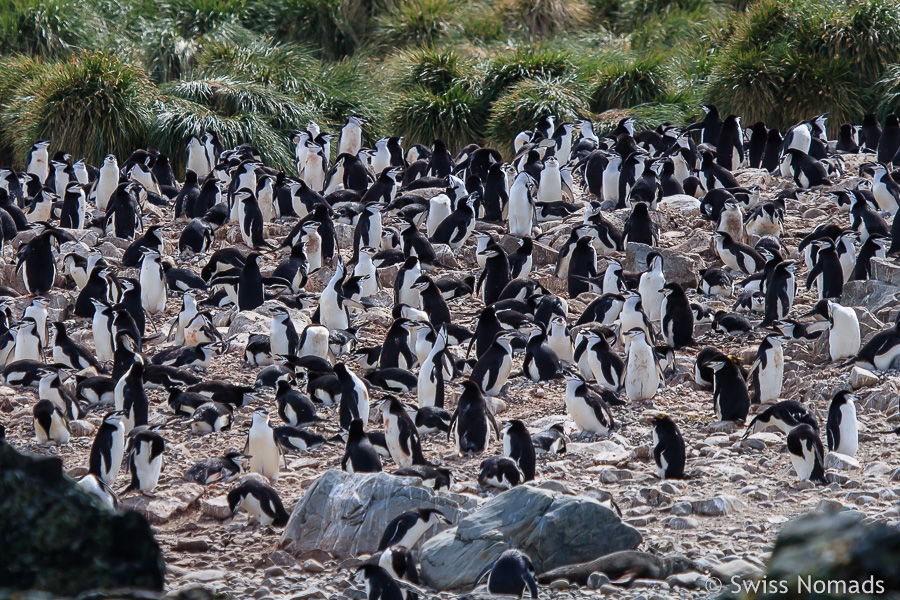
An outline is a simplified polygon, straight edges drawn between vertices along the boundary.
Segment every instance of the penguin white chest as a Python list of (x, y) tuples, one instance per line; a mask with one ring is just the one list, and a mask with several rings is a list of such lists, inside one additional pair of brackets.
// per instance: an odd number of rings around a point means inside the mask
[(856, 456), (858, 449), (858, 427), (855, 403), (847, 402), (841, 406), (840, 439), (839, 444), (835, 450), (836, 452), (850, 456)]
[(652, 348), (644, 343), (632, 342), (627, 363), (625, 381), (625, 393), (631, 401), (643, 401), (654, 397), (659, 384), (659, 377)]
[(272, 430), (267, 426), (263, 427), (252, 426), (248, 438), (248, 453), (251, 457), (249, 461), (251, 471), (256, 472), (270, 479), (276, 478), (279, 470), (279, 454)]

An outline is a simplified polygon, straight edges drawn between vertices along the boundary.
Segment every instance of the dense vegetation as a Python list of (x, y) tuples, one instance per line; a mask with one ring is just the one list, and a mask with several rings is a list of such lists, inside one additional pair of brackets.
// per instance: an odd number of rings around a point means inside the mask
[(445, 139), (454, 150), (473, 140), (507, 150), (514, 134), (548, 111), (564, 119), (588, 117), (608, 126), (629, 110), (643, 126), (691, 121), (704, 101), (718, 104), (722, 113), (738, 113), (747, 126), (758, 120), (783, 128), (803, 118), (829, 110), (832, 130), (871, 111), (883, 116), (900, 108), (900, 3), (891, 0), (223, 0), (0, 0), (0, 162), (20, 165), (33, 139), (49, 138), (75, 156), (98, 162), (109, 152), (125, 154), (138, 145), (156, 144), (180, 165), (185, 136), (208, 129), (217, 131), (225, 144), (253, 141), (269, 161), (291, 170), (292, 153), (286, 133), (314, 119), (333, 131), (352, 113), (365, 117), (371, 138), (388, 132), (405, 135), (407, 143)]

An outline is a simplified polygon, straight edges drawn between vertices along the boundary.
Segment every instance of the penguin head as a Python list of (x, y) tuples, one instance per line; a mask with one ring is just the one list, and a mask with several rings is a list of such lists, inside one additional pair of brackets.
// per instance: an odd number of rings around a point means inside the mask
[(243, 464), (249, 460), (252, 456), (233, 450), (226, 453), (225, 458), (230, 461), (236, 464), (240, 468), (242, 468)]
[(580, 383), (584, 381), (581, 375), (568, 366), (563, 366), (562, 370), (567, 383)]
[(267, 411), (263, 409), (257, 409), (253, 414), (253, 419), (252, 421), (253, 425), (259, 424), (268, 425), (269, 416)]
[(836, 393), (832, 400), (832, 404), (839, 406), (845, 404), (853, 404), (859, 400), (859, 397), (848, 390), (841, 390)]
[(642, 329), (638, 328), (634, 328), (627, 331), (623, 333), (623, 337), (629, 339), (633, 341), (646, 341), (646, 332)]
[(125, 417), (125, 411), (118, 410), (109, 412), (104, 416), (103, 421), (104, 424), (110, 424), (114, 426), (121, 424)]
[(662, 255), (658, 252), (653, 251), (648, 254), (646, 258), (646, 262), (648, 266), (648, 271), (662, 270), (664, 266), (664, 260)]

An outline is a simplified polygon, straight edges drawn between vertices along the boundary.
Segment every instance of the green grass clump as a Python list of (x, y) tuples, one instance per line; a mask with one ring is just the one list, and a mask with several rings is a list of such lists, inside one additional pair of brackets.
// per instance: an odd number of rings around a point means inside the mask
[(550, 48), (535, 46), (528, 46), (515, 49), (512, 53), (503, 55), (491, 61), (486, 70), (481, 84), (483, 97), (490, 102), (519, 82), (528, 78), (553, 78), (565, 76), (574, 69), (574, 65), (568, 53)]
[(613, 61), (595, 75), (592, 81), (591, 110), (600, 112), (614, 108), (627, 108), (642, 104), (659, 101), (669, 90), (670, 75), (664, 57), (657, 55), (641, 56), (633, 61)]
[(407, 144), (421, 143), (429, 145), (436, 139), (442, 139), (453, 152), (470, 143), (483, 141), (486, 113), (481, 98), (470, 90), (463, 82), (452, 85), (443, 92), (435, 92), (424, 87), (415, 88), (401, 95), (390, 114), (390, 121), (393, 133), (405, 136)]
[(514, 86), (493, 104), (488, 126), (490, 143), (506, 156), (511, 155), (513, 140), (519, 132), (533, 127), (539, 118), (545, 115), (553, 115), (559, 123), (585, 117), (589, 114), (589, 108), (584, 87), (573, 77), (536, 77), (523, 80)]
[(149, 139), (160, 151), (169, 156), (177, 175), (183, 176), (183, 166), (187, 160), (185, 142), (190, 135), (200, 135), (207, 130), (216, 132), (225, 147), (229, 148), (245, 143), (250, 143), (257, 148), (267, 165), (290, 172), (296, 172), (293, 163), (293, 151), (288, 145), (286, 136), (272, 127), (268, 120), (256, 114), (239, 113), (228, 116), (216, 112), (205, 105), (178, 98), (167, 98), (156, 103), (154, 107)]
[(124, 157), (145, 143), (152, 115), (150, 107), (157, 92), (143, 70), (109, 53), (85, 52), (77, 55), (68, 61), (47, 66), (22, 86), (20, 93), (3, 107), (3, 142), (22, 160), (36, 139), (53, 139), (53, 150), (62, 149), (79, 158), (83, 157), (93, 164), (99, 164), (109, 152)]
[(459, 5), (458, 0), (409, 0), (405, 2), (398, 2), (385, 14), (377, 18), (376, 34), (386, 45), (400, 47), (413, 45), (426, 46), (434, 44), (445, 36), (450, 30), (453, 16)]

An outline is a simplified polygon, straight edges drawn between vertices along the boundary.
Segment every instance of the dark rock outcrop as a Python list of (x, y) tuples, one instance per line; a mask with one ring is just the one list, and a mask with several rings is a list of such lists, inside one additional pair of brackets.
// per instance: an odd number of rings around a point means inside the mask
[(0, 540), (0, 589), (42, 590), (61, 595), (74, 595), (88, 590), (128, 588), (162, 591), (164, 579), (164, 565), (162, 553), (145, 518), (134, 512), (114, 512), (100, 507), (64, 473), (60, 459), (23, 454), (6, 444), (0, 443)]

